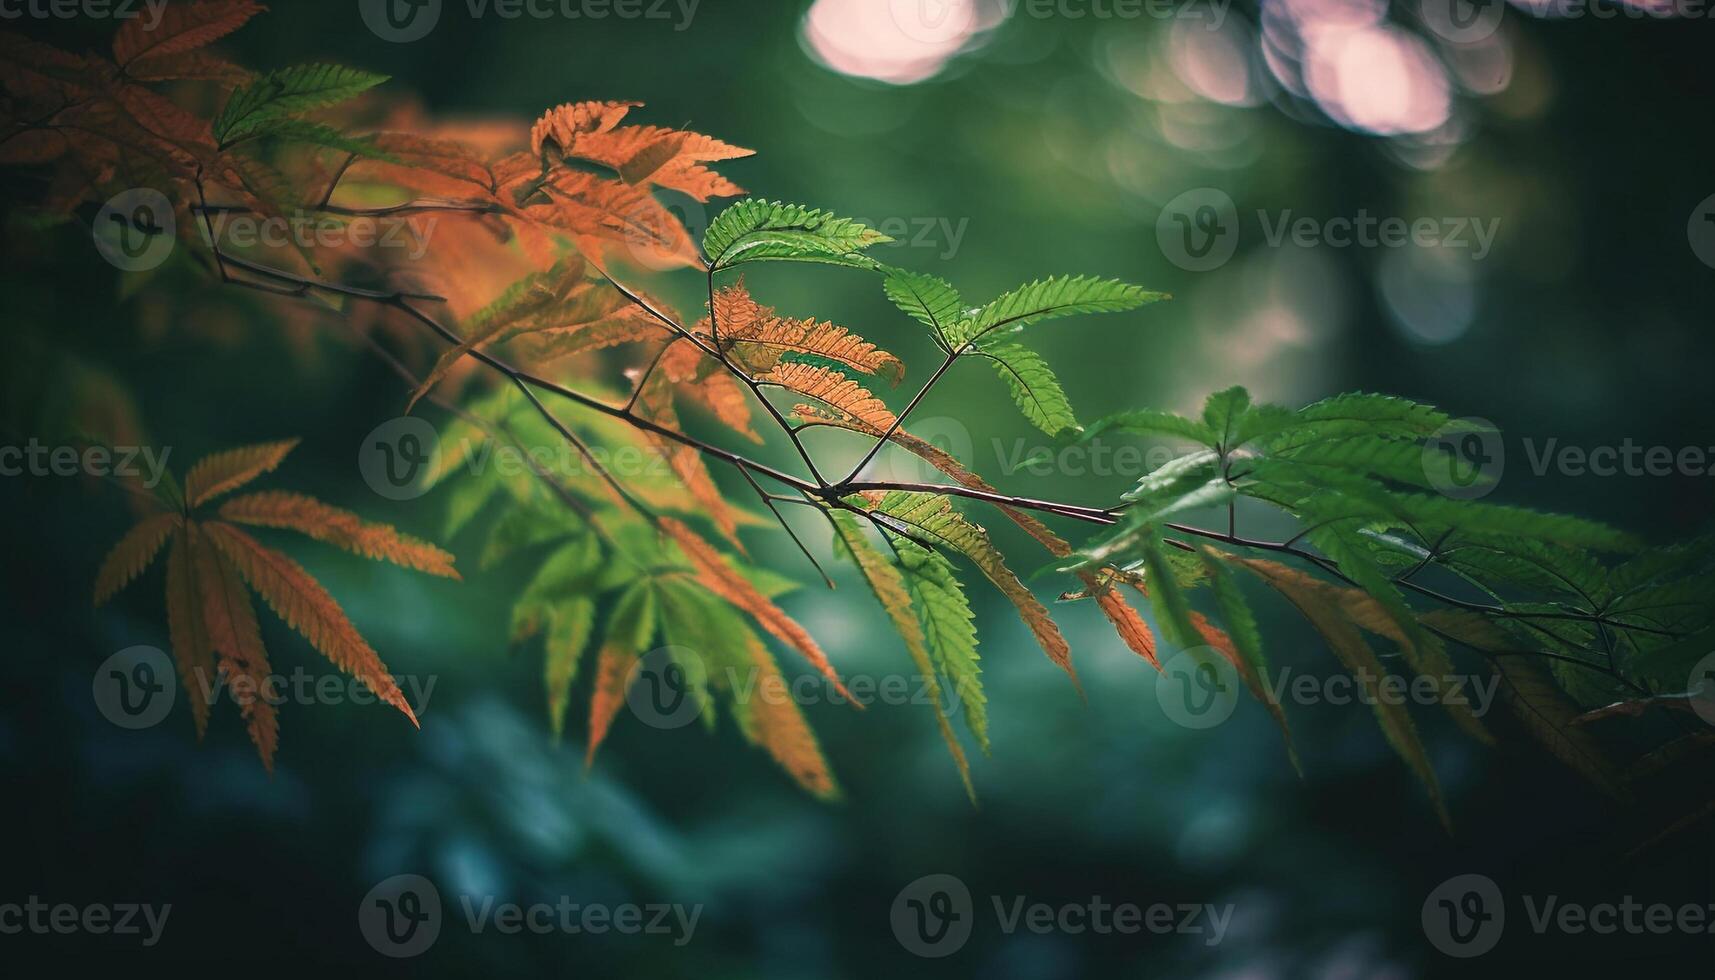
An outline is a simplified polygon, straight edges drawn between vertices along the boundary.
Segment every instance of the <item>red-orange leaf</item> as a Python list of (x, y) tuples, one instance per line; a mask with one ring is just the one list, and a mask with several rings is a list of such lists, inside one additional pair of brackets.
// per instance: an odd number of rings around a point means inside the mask
[(378, 655), (347, 618), (337, 602), (302, 567), (284, 555), (266, 548), (232, 525), (213, 521), (203, 526), (206, 533), (270, 607), (340, 669), (364, 682), (383, 702), (393, 705), (417, 725), (416, 715)]
[(586, 102), (566, 103), (549, 110), (535, 123), (531, 133), (531, 153), (539, 157), (551, 144), (564, 153), (574, 146), (581, 135), (611, 130), (634, 108), (642, 106), (641, 102)]
[(271, 770), (278, 741), (278, 724), (273, 703), (278, 697), (271, 680), (271, 673), (250, 599), (231, 563), (194, 529), (189, 536), (203, 603), (203, 620), (208, 641), (218, 660), (220, 671), (238, 702), (252, 740), (256, 745), (265, 767)]
[(158, 513), (146, 517), (133, 527), (107, 555), (97, 575), (94, 593), (94, 604), (100, 606), (142, 573), (153, 560), (171, 532), (179, 525), (180, 515), (169, 513)]
[(655, 634), (656, 602), (653, 587), (644, 581), (634, 585), (618, 600), (609, 619), (606, 636), (599, 649), (591, 703), (589, 741), (586, 754), (586, 765), (593, 763), (594, 756), (607, 734), (633, 679), (633, 668)]
[(181, 526), (174, 535), (167, 561), (166, 604), (171, 645), (178, 674), (192, 709), (196, 731), (199, 739), (205, 734), (210, 710), (210, 701), (205, 685), (213, 683), (215, 667), (214, 653), (203, 614), (204, 593), (197, 576), (196, 563), (192, 556), (192, 538), (198, 533), (192, 526)]
[(193, 508), (213, 498), (238, 488), (275, 469), (300, 441), (294, 438), (278, 442), (257, 445), (231, 450), (206, 457), (190, 468), (185, 481), (185, 494), (187, 502)]
[(267, 491), (233, 498), (220, 507), (220, 517), (248, 525), (296, 530), (318, 540), (330, 543), (362, 556), (453, 579), (460, 577), (453, 566), (454, 556), (431, 544), (405, 535), (388, 525), (367, 522), (352, 513), (300, 494), (282, 491)]
[(266, 8), (250, 0), (179, 0), (159, 8), (158, 23), (153, 15), (133, 17), (125, 20), (112, 43), (115, 59), (122, 67), (139, 58), (173, 55), (201, 48), (235, 31)]
[(839, 790), (819, 743), (795, 701), (774, 659), (760, 639), (748, 634), (746, 642), (758, 675), (753, 699), (750, 703), (754, 737), (785, 770), (804, 788), (819, 798), (830, 799), (837, 797)]
[(1153, 635), (1140, 613), (1125, 600), (1118, 590), (1110, 586), (1096, 596), (1097, 605), (1114, 626), (1117, 633), (1124, 643), (1158, 670), (1161, 668)]
[(816, 365), (801, 363), (783, 363), (773, 370), (757, 377), (757, 381), (778, 386), (815, 399), (853, 419), (879, 431), (884, 431), (893, 425), (895, 417), (886, 404), (866, 389), (845, 377), (842, 373)]

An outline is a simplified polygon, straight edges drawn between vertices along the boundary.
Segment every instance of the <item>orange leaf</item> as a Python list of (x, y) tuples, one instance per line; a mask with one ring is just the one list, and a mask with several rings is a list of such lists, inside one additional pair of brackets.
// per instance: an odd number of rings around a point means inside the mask
[(106, 556), (97, 575), (94, 592), (94, 604), (99, 607), (143, 572), (154, 559), (169, 535), (180, 523), (179, 514), (159, 513), (146, 517), (130, 529)]
[[(379, 133), (369, 137), (369, 141), (382, 151), (400, 162), (393, 166), (425, 170), (466, 186), (459, 190), (467, 193), (473, 189), (491, 193), (495, 186), (495, 179), (487, 164), (475, 150), (461, 142), (406, 133)], [(372, 161), (370, 165), (375, 166), (386, 161)]]
[(553, 143), (563, 154), (575, 145), (579, 137), (585, 134), (610, 131), (634, 108), (643, 106), (642, 102), (586, 102), (566, 103), (549, 110), (534, 124), (531, 134), (531, 153), (538, 157)]
[(271, 772), (278, 741), (278, 724), (273, 703), (277, 696), (270, 677), (270, 669), (250, 599), (232, 565), (193, 529), (188, 537), (196, 567), (196, 582), (200, 585), (207, 641), (219, 660), (220, 672), (230, 686), (241, 681), (246, 689), (233, 691), (264, 764)]
[(300, 494), (281, 491), (267, 491), (234, 498), (222, 505), (219, 514), (224, 519), (250, 525), (294, 530), (368, 558), (387, 561), (405, 567), (453, 579), (461, 578), (453, 566), (454, 556), (431, 544), (405, 535), (388, 525), (366, 522), (352, 513)]
[(883, 432), (894, 424), (895, 417), (887, 405), (869, 391), (838, 372), (816, 365), (801, 363), (785, 363), (756, 378), (758, 382), (777, 385), (819, 401), (855, 420)]
[(141, 57), (126, 66), (126, 74), (139, 81), (151, 82), (181, 80), (215, 81), (230, 85), (244, 84), (253, 78), (253, 73), (239, 66), (203, 51), (190, 51), (177, 54), (155, 55)]
[(177, 670), (191, 706), (198, 739), (205, 735), (210, 708), (210, 700), (204, 685), (212, 683), (215, 669), (214, 655), (202, 609), (204, 590), (199, 587), (191, 540), (197, 532), (191, 526), (181, 526), (174, 536), (167, 560), (166, 603), (171, 644)]
[(750, 392), (740, 381), (694, 343), (681, 337), (668, 343), (657, 368), (676, 386), (675, 393), (702, 405), (724, 424), (759, 445), (764, 440), (752, 427)]
[[(839, 790), (826, 759), (814, 734), (796, 703), (774, 659), (760, 639), (747, 632), (747, 646), (758, 673), (751, 713), (755, 738), (784, 769), (804, 788), (819, 798), (831, 799), (839, 796)], [(969, 788), (968, 770), (965, 782)]]
[(1139, 612), (1127, 602), (1117, 589), (1109, 586), (1096, 596), (1098, 607), (1114, 626), (1117, 633), (1125, 644), (1160, 671), (1161, 665), (1157, 655), (1153, 634)]
[[(737, 532), (738, 517), (714, 481), (700, 453), (695, 448), (652, 434), (645, 434), (645, 438), (666, 460), (691, 497), (715, 523), (727, 540), (742, 551), (743, 547)], [(639, 400), (654, 420), (676, 431), (680, 425), (669, 394), (668, 379), (659, 373), (652, 377)]]
[(701, 134), (654, 127), (622, 127), (606, 132), (592, 132), (579, 135), (567, 149), (567, 155), (611, 167), (629, 184), (646, 183), (678, 191), (704, 203), (717, 196), (738, 196), (744, 189), (701, 164), (750, 156), (754, 151), (734, 146)]
[(633, 679), (633, 668), (655, 633), (655, 594), (648, 582), (639, 582), (631, 587), (617, 602), (609, 619), (606, 637), (599, 650), (591, 702), (589, 742), (586, 753), (586, 766), (592, 764), (595, 754), (605, 738)]
[(408, 702), (376, 653), (347, 618), (337, 602), (302, 567), (284, 555), (266, 548), (232, 525), (212, 521), (203, 527), (211, 540), (223, 552), (250, 585), (286, 623), (306, 637), (312, 645), (340, 669), (364, 682), (381, 700), (403, 712), (415, 726), (418, 722)]
[(266, 8), (250, 0), (180, 0), (160, 8), (158, 21), (142, 16), (127, 19), (116, 35), (113, 44), (115, 59), (122, 67), (141, 57), (173, 55), (201, 48), (235, 31)]
[(777, 317), (774, 310), (755, 301), (741, 282), (718, 291), (712, 304), (713, 318), (697, 324), (697, 333), (711, 337), (718, 333), (721, 349), (730, 351), (751, 373), (769, 372), (789, 353), (812, 355), (834, 361), (866, 374), (879, 375), (895, 385), (903, 377), (903, 366), (897, 358), (842, 327), (812, 319), (794, 319)]
[(301, 440), (294, 438), (288, 440), (239, 448), (206, 457), (190, 468), (185, 481), (185, 496), (189, 506), (196, 507), (215, 497), (241, 487), (263, 474), (274, 470)]

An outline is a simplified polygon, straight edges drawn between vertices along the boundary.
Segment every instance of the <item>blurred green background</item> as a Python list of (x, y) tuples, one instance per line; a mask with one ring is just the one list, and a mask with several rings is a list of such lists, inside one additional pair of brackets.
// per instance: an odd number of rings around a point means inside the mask
[[(1423, 896), (1452, 873), (1486, 873), (1510, 893), (1707, 902), (1711, 867), (1705, 833), (1629, 858), (1638, 830), (1528, 744), (1487, 751), (1419, 712), (1456, 824), (1450, 839), (1362, 706), (1289, 708), (1307, 773), (1295, 777), (1265, 711), (1248, 701), (1219, 729), (1190, 732), (1162, 716), (1150, 671), (1087, 608), (1068, 609), (1065, 625), (1089, 695), (1084, 704), (1001, 604), (978, 591), (995, 752), (975, 765), (980, 807), (968, 804), (923, 707), (807, 708), (846, 792), (843, 803), (816, 804), (732, 732), (658, 731), (624, 717), (588, 775), (577, 738), (552, 745), (542, 704), (539, 651), (507, 652), (507, 609), (528, 567), (474, 574), (476, 537), (451, 540), (470, 581), (446, 584), (294, 542), (285, 547), (325, 582), (396, 673), (436, 682), (419, 733), (382, 707), (287, 705), (277, 773), (265, 775), (230, 709), (198, 746), (186, 710), (142, 733), (108, 725), (89, 698), (94, 666), (123, 646), (167, 643), (158, 570), (97, 614), (87, 601), (97, 562), (129, 523), (123, 499), (101, 484), (13, 476), (0, 481), (10, 560), (0, 734), (12, 825), (0, 870), (6, 899), (173, 902), (166, 938), (149, 952), (89, 939), (0, 936), (0, 957), (273, 971), (335, 964), (433, 977), (471, 974), (748, 977), (984, 976), (997, 978), (1510, 976), (1545, 960), (1575, 975), (1626, 966), (1709, 970), (1710, 937), (1533, 937), (1520, 921), (1493, 954), (1462, 964), (1434, 951), (1419, 925)], [(937, 25), (901, 39), (876, 26), (890, 0), (809, 4), (703, 0), (691, 18), (505, 20), (452, 3), (427, 39), (388, 44), (366, 29), (355, 3), (284, 3), (227, 43), (237, 60), (260, 69), (321, 58), (389, 73), (435, 117), (530, 117), (564, 100), (640, 99), (640, 121), (689, 127), (760, 151), (722, 170), (754, 193), (911, 229), (883, 261), (942, 274), (977, 299), (1041, 275), (1090, 272), (1170, 291), (1176, 300), (1132, 315), (1072, 321), (1037, 337), (1086, 419), (1137, 404), (1185, 410), (1230, 383), (1293, 406), (1349, 388), (1400, 394), (1494, 421), (1506, 431), (1507, 467), (1494, 499), (1589, 514), (1667, 541), (1709, 526), (1710, 477), (1602, 477), (1532, 472), (1528, 444), (1708, 446), (1711, 270), (1687, 234), (1711, 193), (1707, 18), (1539, 17), (1513, 6), (1486, 41), (1448, 44), (1416, 6), (1383, 10), (1356, 0), (1295, 0), (1186, 17), (982, 15), (960, 44)], [(151, 439), (174, 448), (175, 470), (210, 451), (297, 434), (306, 442), (266, 485), (299, 489), (427, 537), (442, 524), (444, 494), (396, 504), (367, 490), (355, 465), (360, 439), (403, 407), (396, 377), (334, 336), (303, 343), (260, 317), (214, 338), (185, 320), (149, 325), (79, 229), (7, 237), (4, 322), (19, 338), (49, 337), (130, 385)], [(535, 901), (703, 903), (695, 939), (680, 949), (655, 937), (500, 937), (449, 927), (420, 959), (384, 961), (360, 937), (355, 909), (375, 882), (406, 871), (430, 876), (442, 892)], [(1025, 428), (991, 374), (959, 372), (920, 413), (931, 434), (969, 441), (976, 467), (1003, 488), (1092, 503), (1113, 498), (1138, 473), (1006, 472)], [(985, 897), (1234, 904), (1227, 938), (1003, 934)], [(934, 351), (862, 274), (798, 268), (751, 274), (751, 289), (786, 313), (834, 319), (903, 356), (920, 380)], [(1479, 261), (1460, 250), (1270, 246), (1258, 212), (1499, 219), (1494, 249)], [(835, 594), (808, 587), (785, 601), (853, 675), (909, 670), (897, 640), (850, 580)], [(958, 875), (978, 899), (972, 940), (947, 960), (916, 959), (895, 942), (888, 911), (903, 886), (932, 872)], [(1178, 268), (1158, 244), (1157, 221), (1172, 198), (1206, 186), (1234, 199), (1243, 228), (1233, 260), (1208, 273)], [(1303, 624), (1267, 602), (1272, 657), (1298, 671), (1334, 667)], [(55, 385), (11, 372), (7, 442), (29, 436)], [(315, 655), (280, 622), (262, 617), (276, 668), (315, 667)], [(754, 533), (753, 554), (789, 575), (811, 577), (783, 534)], [(73, 22), (42, 31), (64, 44), (102, 44), (104, 27)], [(1373, 32), (1358, 55), (1317, 49), (1329, 29)], [(651, 283), (690, 310), (700, 281), (681, 273)], [(695, 232), (709, 213), (677, 202)]]

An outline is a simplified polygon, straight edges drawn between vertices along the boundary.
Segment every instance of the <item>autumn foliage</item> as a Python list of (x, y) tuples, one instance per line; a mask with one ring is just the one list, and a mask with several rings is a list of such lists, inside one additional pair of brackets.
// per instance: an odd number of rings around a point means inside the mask
[[(108, 55), (64, 52), (15, 35), (0, 35), (0, 163), (32, 177), (41, 213), (83, 216), (118, 190), (151, 186), (172, 201), (181, 262), (209, 285), (245, 290), (276, 323), (322, 314), (402, 375), (401, 404), (444, 416), (442, 456), (424, 484), (446, 498), (445, 540), (465, 538), (488, 515), (478, 564), (529, 563), (533, 576), (513, 606), (511, 641), (542, 644), (549, 725), (560, 734), (581, 675), (589, 675), (587, 753), (594, 758), (652, 648), (679, 659), (706, 724), (722, 706), (738, 729), (814, 795), (833, 796), (838, 784), (800, 706), (783, 696), (778, 650), (844, 692), (837, 664), (779, 600), (798, 584), (750, 560), (744, 538), (775, 522), (819, 574), (828, 548), (795, 534), (782, 509), (803, 507), (827, 527), (832, 554), (853, 564), (913, 667), (933, 685), (935, 722), (966, 788), (976, 795), (964, 740), (988, 750), (990, 724), (968, 584), (981, 578), (1015, 612), (1023, 633), (1076, 686), (1074, 654), (1052, 611), (1015, 567), (1059, 577), (1059, 609), (1093, 608), (1143, 669), (1183, 655), (1232, 673), (1277, 720), (1290, 763), (1300, 766), (1244, 579), (1277, 594), (1323, 636), (1337, 666), (1373, 680), (1392, 664), (1435, 684), (1456, 684), (1456, 657), (1502, 679), (1519, 728), (1604, 791), (1623, 798), (1648, 786), (1635, 751), (1603, 734), (1604, 706), (1669, 712), (1710, 635), (1711, 550), (1704, 543), (1657, 551), (1596, 522), (1437, 494), (1436, 468), (1458, 465), (1437, 443), (1462, 423), (1431, 407), (1384, 395), (1344, 394), (1298, 409), (1253, 403), (1243, 388), (1215, 391), (1195, 417), (1142, 408), (1084, 426), (1049, 363), (1028, 344), (1043, 324), (1078, 315), (1131, 313), (1167, 297), (1101, 277), (1050, 275), (978, 303), (935, 274), (889, 267), (868, 253), (887, 238), (860, 223), (809, 207), (747, 198), (719, 211), (698, 243), (663, 201), (666, 194), (703, 203), (744, 193), (716, 168), (752, 152), (699, 133), (644, 123), (639, 102), (572, 102), (549, 109), (533, 124), (440, 124), (374, 90), (386, 79), (354, 68), (314, 64), (254, 73), (223, 60), (209, 47), (263, 9), (243, 0), (176, 3), (158, 31), (121, 30)], [(327, 657), (411, 715), (381, 661), (326, 593), (298, 565), (239, 526), (297, 530), (328, 544), (429, 574), (457, 577), (445, 551), (303, 496), (269, 490), (214, 502), (280, 464), (289, 442), (210, 456), (116, 546), (96, 578), (101, 603), (167, 550), (167, 615), (179, 671), (265, 679), (269, 671), (248, 589)], [(995, 375), (1026, 422), (1058, 445), (1104, 436), (1167, 440), (1185, 450), (1111, 505), (1070, 504), (1006, 492), (910, 430), (912, 415), (949, 370), (974, 364)], [(751, 294), (739, 272), (753, 263), (819, 263), (866, 275), (943, 356), (909, 398), (894, 398), (908, 365), (842, 324), (777, 311)], [(351, 246), (242, 247), (219, 236), (217, 217), (307, 212), (342, 221), (429, 214), (440, 220), (423, 262)], [(1449, 822), (1436, 774), (1410, 712), (1378, 703), (1378, 726)], [(486, 447), (565, 446), (570, 461), (517, 474), (463, 465)], [(707, 296), (688, 317), (628, 280), (644, 270), (695, 274)], [(848, 473), (827, 473), (803, 437), (813, 429), (843, 436), (861, 458)], [(1282, 541), (1246, 537), (1240, 505), (1287, 514), (1302, 530)], [(881, 479), (874, 462), (914, 455), (944, 478), (935, 484)], [(273, 708), (261, 699), (242, 707), (265, 763), (278, 740)], [(1037, 553), (1004, 555), (986, 526), (998, 518), (1024, 530)], [(1501, 736), (1447, 696), (1451, 722), (1480, 742)], [(604, 463), (626, 452), (663, 464), (620, 472)], [(686, 422), (719, 428), (720, 440), (692, 436)]]
[(96, 578), (94, 602), (101, 606), (142, 573), (166, 549), (166, 607), (174, 660), (191, 705), (199, 737), (207, 726), (212, 686), (217, 676), (234, 689), (250, 735), (265, 765), (272, 768), (279, 737), (273, 674), (249, 593), (255, 592), (281, 620), (304, 636), (314, 648), (416, 724), (416, 716), (385, 665), (322, 586), (290, 557), (257, 541), (243, 526), (292, 530), (361, 555), (448, 578), (458, 578), (452, 556), (438, 548), (309, 497), (281, 491), (254, 492), (213, 503), (277, 468), (298, 441), (292, 440), (229, 450), (201, 460), (186, 473), (182, 488), (169, 482), (147, 497), (153, 507), (106, 556)]

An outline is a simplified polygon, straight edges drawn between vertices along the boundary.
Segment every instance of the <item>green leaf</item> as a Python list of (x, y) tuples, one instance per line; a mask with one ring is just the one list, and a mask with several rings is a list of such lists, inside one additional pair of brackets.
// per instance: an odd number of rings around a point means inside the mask
[(513, 508), (505, 509), (489, 531), (479, 562), (479, 569), (486, 571), (492, 569), (519, 552), (573, 535), (581, 534), (584, 528), (565, 507), (539, 509)]
[(1079, 314), (1127, 311), (1168, 298), (1166, 294), (1114, 280), (1083, 276), (1063, 276), (1035, 281), (1003, 294), (978, 310), (949, 332), (949, 342), (956, 348), (980, 341), (994, 341), (1004, 334), (1016, 332), (1032, 324)]
[[(837, 550), (850, 558), (863, 574), (867, 583), (900, 635), (926, 686), (938, 727), (961, 775), (968, 795), (975, 801), (975, 791), (970, 776), (968, 762), (943, 709), (935, 659), (930, 651), (921, 616), (914, 611), (910, 587), (900, 569), (871, 544), (850, 514), (836, 511), (828, 513), (835, 529)], [(987, 752), (986, 732), (973, 724), (972, 729)], [(971, 668), (974, 672), (974, 632), (971, 638)], [(977, 720), (987, 725), (978, 710)], [(965, 703), (964, 694), (957, 694), (959, 701)]]
[(1293, 767), (1302, 775), (1302, 768), (1284, 712), (1268, 682), (1269, 666), (1263, 650), (1263, 638), (1253, 613), (1240, 588), (1215, 550), (1205, 546), (1197, 554), (1204, 564), (1223, 624), (1240, 660), (1236, 666), (1255, 697), (1265, 705), (1281, 729)]
[(1341, 394), (1306, 406), (1263, 428), (1259, 435), (1268, 436), (1264, 449), (1276, 452), (1334, 437), (1372, 437), (1416, 442), (1430, 436), (1464, 432), (1482, 433), (1493, 431), (1481, 423), (1454, 419), (1433, 407), (1397, 397), (1363, 393)]
[(1503, 587), (1525, 588), (1540, 596), (1578, 598), (1593, 606), (1604, 601), (1610, 593), (1603, 567), (1583, 551), (1567, 549), (1525, 538), (1459, 531), (1446, 543), (1437, 562), (1498, 598)]
[(295, 115), (344, 102), (387, 80), (386, 76), (334, 65), (312, 64), (291, 67), (270, 72), (253, 83), (234, 92), (213, 125), (213, 135), (223, 147), (239, 139), (272, 131), (277, 125)]
[(1272, 436), (1296, 423), (1296, 414), (1280, 406), (1269, 404), (1253, 404), (1250, 409), (1234, 421), (1227, 450), (1231, 452), (1258, 440)]
[(1706, 536), (1666, 547), (1653, 549), (1614, 567), (1609, 574), (1610, 587), (1617, 593), (1624, 594), (1640, 586), (1675, 579), (1690, 573), (1715, 571), (1715, 538)]
[(1303, 517), (1313, 510), (1323, 518), (1356, 519), (1405, 527), (1431, 542), (1448, 530), (1534, 539), (1567, 547), (1617, 552), (1634, 552), (1640, 544), (1634, 537), (1592, 520), (1485, 502), (1394, 491), (1365, 476), (1333, 468), (1304, 466), (1286, 458), (1262, 458), (1249, 461), (1239, 488), (1242, 493), (1277, 504)]
[(1075, 678), (1070, 659), (1069, 645), (1048, 611), (1008, 567), (1001, 552), (994, 546), (986, 530), (968, 520), (954, 508), (947, 497), (928, 493), (892, 491), (875, 501), (868, 498), (856, 498), (874, 504), (871, 513), (883, 519), (882, 523), (895, 529), (897, 533), (956, 551), (968, 558), (1012, 604), (1050, 660)]
[(1158, 628), (1169, 642), (1184, 650), (1202, 645), (1202, 636), (1193, 623), (1190, 604), (1162, 550), (1159, 533), (1153, 529), (1139, 541), (1147, 580), (1150, 600)]
[[(601, 546), (594, 535), (586, 535), (556, 550), (543, 561), (515, 604), (512, 611), (512, 642), (520, 642), (540, 632), (556, 606), (565, 600), (576, 598), (598, 591), (592, 578), (603, 567)], [(508, 513), (530, 514), (530, 511), (519, 509)]]
[(883, 282), (884, 292), (894, 305), (933, 330), (944, 344), (950, 330), (968, 315), (963, 299), (951, 284), (934, 276), (898, 269), (890, 269)]
[[(724, 684), (749, 669), (746, 643), (756, 639), (754, 632), (737, 612), (691, 580), (663, 578), (657, 582), (661, 625), (670, 656), (681, 672), (684, 684), (697, 705), (698, 716), (706, 727), (712, 729), (716, 721), (711, 683), (717, 679)], [(735, 697), (730, 699), (730, 708), (741, 726), (747, 724), (748, 702)]]
[[(1436, 459), (1453, 460), (1452, 454), (1437, 446), (1426, 446), (1419, 442), (1368, 436), (1321, 438), (1280, 452), (1280, 457), (1313, 467), (1329, 467), (1412, 486), (1433, 489), (1436, 485), (1430, 476), (1430, 472), (1446, 472), (1434, 469)], [(1478, 474), (1472, 485), (1485, 486), (1494, 482), (1487, 474)]]
[(1252, 408), (1248, 391), (1242, 387), (1236, 386), (1213, 394), (1206, 400), (1203, 412), (1204, 423), (1215, 435), (1219, 448), (1229, 452), (1236, 447), (1235, 436), (1235, 427)]
[(1219, 477), (1219, 458), (1213, 451), (1195, 451), (1171, 460), (1142, 477), (1135, 488), (1123, 495), (1123, 499), (1148, 506), (1155, 506), (1200, 488), (1211, 479)]
[(1148, 409), (1138, 409), (1110, 415), (1092, 424), (1082, 435), (1080, 441), (1086, 442), (1110, 430), (1129, 434), (1187, 439), (1212, 448), (1216, 441), (1216, 436), (1206, 423), (1163, 411)]
[(496, 483), (487, 479), (469, 479), (457, 483), (449, 495), (447, 514), (442, 526), (442, 537), (451, 539), (467, 526), (485, 506), (498, 488)]
[(1029, 422), (1049, 435), (1057, 437), (1079, 428), (1074, 412), (1059, 380), (1047, 362), (1037, 353), (1020, 345), (1006, 344), (981, 349), (979, 353), (992, 361), (1007, 384), (1014, 400)]
[(967, 726), (985, 753), (990, 751), (986, 699), (983, 689), (974, 614), (951, 561), (904, 538), (893, 537), (893, 543), (899, 554), (899, 563), (938, 669), (947, 677), (949, 686), (960, 706)]
[[(1359, 434), (1419, 437), (1433, 435), (1453, 422), (1450, 416), (1432, 407), (1399, 397), (1365, 393), (1346, 393), (1314, 403), (1299, 410), (1295, 415), (1303, 422), (1316, 424), (1319, 431), (1325, 434)], [(1481, 431), (1474, 425), (1470, 431)]]
[(544, 679), (547, 694), (551, 729), (556, 741), (563, 735), (565, 717), (570, 698), (570, 691), (593, 628), (596, 610), (593, 599), (580, 596), (566, 599), (554, 605), (549, 612)]
[(704, 238), (704, 250), (716, 272), (752, 261), (809, 261), (869, 269), (881, 269), (880, 263), (861, 254), (861, 250), (893, 239), (852, 220), (797, 205), (750, 199), (733, 204), (713, 220)]
[(1463, 530), (1534, 539), (1573, 548), (1582, 547), (1617, 553), (1629, 553), (1638, 549), (1640, 542), (1632, 535), (1592, 520), (1505, 505), (1414, 494), (1399, 494), (1398, 499), (1399, 514), (1422, 527), (1451, 527)]
[(269, 124), (266, 133), (269, 138), (314, 145), (360, 155), (369, 159), (395, 163), (400, 162), (399, 158), (383, 150), (367, 138), (348, 136), (329, 126), (300, 119), (284, 118)]

